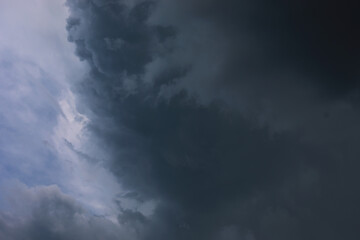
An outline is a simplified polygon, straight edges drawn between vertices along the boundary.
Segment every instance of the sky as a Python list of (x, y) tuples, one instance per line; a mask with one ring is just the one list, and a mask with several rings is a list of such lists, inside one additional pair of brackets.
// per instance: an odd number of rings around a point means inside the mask
[(360, 83), (359, 79), (360, 33), (359, 2), (348, 0), (283, 1), (243, 0), (0, 0), (0, 239), (9, 240), (227, 240), (360, 240), (359, 222), (360, 214), (360, 149)]

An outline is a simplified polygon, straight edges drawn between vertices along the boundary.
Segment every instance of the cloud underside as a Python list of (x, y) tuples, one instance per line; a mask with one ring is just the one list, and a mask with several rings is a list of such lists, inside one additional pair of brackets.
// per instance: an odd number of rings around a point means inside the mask
[[(356, 227), (359, 216), (358, 163), (359, 152), (358, 69), (359, 43), (357, 4), (350, 1), (296, 1), (292, 4), (285, 1), (266, 2), (261, 0), (251, 1), (179, 0), (161, 1), (67, 0), (70, 13), (67, 23), (68, 39), (76, 45), (76, 54), (92, 67), (86, 78), (76, 87), (82, 109), (89, 118), (89, 129), (106, 147), (111, 155), (111, 168), (120, 183), (132, 194), (126, 196), (142, 203), (151, 200), (157, 203), (152, 213), (147, 215), (135, 210), (123, 210), (121, 201), (117, 202), (121, 213), (116, 221), (128, 230), (121, 232), (104, 220), (79, 220), (79, 210), (54, 198), (54, 215), (45, 214), (37, 208), (34, 214), (23, 222), (5, 220), (3, 215), (0, 221), (0, 233), (19, 239), (23, 239), (11, 231), (17, 226), (30, 234), (28, 239), (112, 239), (119, 236), (131, 239), (213, 240), (359, 239), (359, 231)], [(92, 225), (101, 226), (101, 230), (95, 230)]]

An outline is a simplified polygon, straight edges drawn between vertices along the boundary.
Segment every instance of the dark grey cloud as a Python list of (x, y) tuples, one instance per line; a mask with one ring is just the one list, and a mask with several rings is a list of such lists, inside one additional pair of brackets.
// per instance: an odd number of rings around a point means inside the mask
[[(192, 10), (184, 13), (189, 16), (189, 12), (194, 13), (196, 18), (201, 18), (213, 26), (219, 34), (223, 34), (230, 39), (231, 47), (231, 54), (228, 59), (232, 64), (227, 66), (239, 67), (239, 63), (243, 63), (241, 67), (248, 67), (246, 73), (250, 75), (268, 73), (272, 71), (285, 71), (289, 69), (298, 73), (307, 74), (311, 83), (320, 83), (323, 88), (332, 92), (345, 93), (356, 86), (357, 66), (357, 57), (359, 53), (357, 42), (360, 36), (356, 30), (360, 20), (355, 11), (359, 7), (357, 1), (346, 1), (341, 3), (335, 0), (329, 1), (298, 1), (290, 3), (281, 0), (268, 2), (260, 0), (254, 1), (243, 1), (237, 2), (230, 0), (224, 1), (176, 1), (178, 5), (185, 6), (185, 10)], [(252, 47), (251, 51), (244, 63), (244, 55), (242, 51), (244, 42), (240, 40), (246, 37), (254, 42), (245, 42), (246, 47)], [(341, 78), (341, 86), (338, 85)]]
[(359, 216), (358, 202), (360, 195), (356, 188), (358, 177), (359, 112), (357, 108), (358, 84), (357, 60), (359, 55), (357, 43), (359, 20), (355, 11), (357, 3), (350, 1), (297, 1), (290, 3), (283, 1), (204, 1), (84, 1), (68, 0), (71, 13), (68, 23), (69, 40), (75, 43), (79, 57), (89, 63), (92, 68), (87, 78), (77, 88), (91, 122), (90, 127), (110, 150), (112, 155), (112, 169), (124, 186), (133, 192), (137, 199), (153, 199), (158, 203), (152, 215), (146, 217), (139, 212), (123, 211), (118, 220), (121, 224), (133, 226), (140, 239), (270, 239), (359, 239), (359, 232), (356, 228), (356, 220)]

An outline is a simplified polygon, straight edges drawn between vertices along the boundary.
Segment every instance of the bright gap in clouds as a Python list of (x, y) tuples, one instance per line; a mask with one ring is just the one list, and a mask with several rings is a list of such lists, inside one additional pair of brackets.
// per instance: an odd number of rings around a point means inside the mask
[(107, 157), (104, 151), (92, 143), (86, 132), (87, 117), (79, 113), (76, 109), (76, 98), (70, 89), (72, 84), (81, 79), (87, 68), (74, 54), (74, 46), (67, 41), (66, 25), (67, 10), (62, 1), (37, 0), (33, 1), (22, 0), (0, 1), (0, 134), (0, 176), (1, 190), (4, 194), (0, 196), (0, 209), (7, 211), (18, 207), (10, 203), (12, 198), (18, 199), (17, 194), (23, 188), (36, 189), (40, 187), (55, 186), (82, 204), (84, 208), (90, 210), (93, 214), (106, 216), (110, 219), (115, 219), (118, 211), (114, 200), (118, 195), (121, 188), (115, 178), (106, 167), (103, 160)]

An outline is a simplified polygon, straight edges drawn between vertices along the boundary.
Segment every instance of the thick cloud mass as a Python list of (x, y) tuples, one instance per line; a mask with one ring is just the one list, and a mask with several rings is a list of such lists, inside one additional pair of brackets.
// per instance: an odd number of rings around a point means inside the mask
[(139, 239), (216, 239), (221, 240), (244, 239), (248, 240), (277, 239), (359, 239), (360, 233), (356, 225), (360, 216), (358, 182), (359, 135), (358, 86), (359, 28), (358, 4), (351, 1), (257, 1), (175, 0), (165, 1), (67, 0), (71, 14), (67, 26), (70, 41), (75, 43), (77, 55), (91, 66), (90, 74), (77, 88), (91, 122), (89, 127), (103, 142), (112, 154), (112, 168), (121, 183), (131, 192), (128, 196), (139, 201), (154, 200), (157, 204), (153, 213), (147, 216), (137, 211), (123, 210), (118, 219), (121, 224), (133, 226)]

